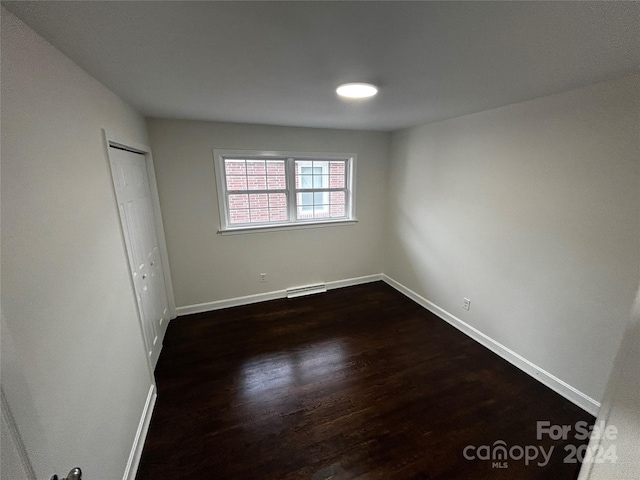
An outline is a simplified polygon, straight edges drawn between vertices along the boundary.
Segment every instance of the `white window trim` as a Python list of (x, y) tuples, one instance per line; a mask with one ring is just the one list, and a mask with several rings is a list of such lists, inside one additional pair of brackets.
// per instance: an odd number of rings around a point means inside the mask
[[(213, 149), (220, 227), (218, 233), (223, 235), (232, 234), (260, 232), (288, 229), (298, 229), (355, 224), (357, 220), (355, 213), (355, 201), (356, 197), (355, 186), (356, 164), (356, 153), (305, 152), (242, 150)], [(331, 218), (326, 220), (322, 219), (296, 220), (295, 207), (295, 184), (290, 183), (295, 182), (294, 161), (285, 161), (289, 216), (289, 221), (278, 223), (264, 223), (252, 225), (245, 224), (238, 226), (231, 226), (228, 220), (228, 211), (226, 205), (226, 189), (224, 163), (224, 158), (242, 158), (281, 159), (310, 160), (346, 160), (346, 187), (347, 193), (345, 207), (348, 217), (339, 219)]]

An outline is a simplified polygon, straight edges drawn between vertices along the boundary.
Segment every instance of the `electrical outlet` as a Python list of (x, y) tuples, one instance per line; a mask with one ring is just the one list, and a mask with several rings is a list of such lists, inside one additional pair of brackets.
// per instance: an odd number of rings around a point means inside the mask
[(266, 283), (267, 281), (267, 274), (265, 273), (260, 273), (259, 275), (260, 279), (260, 283)]
[(465, 310), (469, 310), (470, 308), (470, 303), (471, 303), (470, 299), (466, 298), (463, 298), (463, 307)]

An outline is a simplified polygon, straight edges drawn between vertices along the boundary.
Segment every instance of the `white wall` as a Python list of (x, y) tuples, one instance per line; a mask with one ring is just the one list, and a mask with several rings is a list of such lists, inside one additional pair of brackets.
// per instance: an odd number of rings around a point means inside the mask
[[(105, 128), (144, 144), (148, 142), (144, 119), (131, 108), (3, 8), (2, 13), (2, 87), (1, 178), (2, 310), (16, 347), (57, 473), (64, 475), (77, 464), (83, 468), (86, 478), (121, 479), (152, 380), (145, 356), (101, 128)], [(30, 418), (15, 418), (19, 428), (29, 430)], [(48, 478), (55, 472), (39, 470), (39, 477)], [(28, 450), (33, 437), (25, 435)]]
[[(597, 401), (601, 400), (637, 287), (640, 259), (640, 189), (639, 122), (640, 77), (636, 76), (463, 117), (396, 132), (392, 138), (385, 274)], [(471, 299), (471, 310), (462, 310), (463, 296)]]
[[(176, 304), (180, 307), (272, 291), (324, 281), (332, 281), (382, 273), (382, 240), (389, 137), (387, 133), (330, 130), (175, 120), (148, 119), (148, 123), (171, 267)], [(222, 236), (218, 234), (219, 218), (213, 157), (213, 148), (229, 149), (357, 153), (356, 206), (357, 224), (306, 229)], [(258, 283), (261, 271), (269, 275), (266, 283)]]
[[(611, 429), (607, 434), (593, 435), (588, 448), (594, 453), (603, 452), (597, 459), (605, 461), (600, 463), (592, 462), (584, 463), (580, 472), (579, 480), (636, 480), (640, 471), (640, 459), (637, 454), (640, 443), (640, 375), (638, 371), (640, 364), (640, 288), (637, 293), (634, 311), (632, 317), (625, 330), (622, 341), (606, 391), (604, 400), (595, 424), (604, 430)], [(608, 460), (617, 457), (613, 463)]]

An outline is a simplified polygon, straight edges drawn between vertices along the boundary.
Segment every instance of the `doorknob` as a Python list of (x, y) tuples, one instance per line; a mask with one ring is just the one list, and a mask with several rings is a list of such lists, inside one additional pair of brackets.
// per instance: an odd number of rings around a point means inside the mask
[(50, 480), (81, 480), (82, 476), (82, 472), (80, 468), (76, 467), (70, 471), (67, 477), (62, 479), (59, 479), (57, 475), (53, 475)]

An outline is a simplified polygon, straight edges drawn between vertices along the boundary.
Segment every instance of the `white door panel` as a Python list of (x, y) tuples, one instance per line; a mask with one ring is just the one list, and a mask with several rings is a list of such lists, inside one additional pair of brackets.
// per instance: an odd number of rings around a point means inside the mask
[(146, 349), (152, 366), (155, 367), (161, 348), (161, 334), (164, 330), (170, 315), (157, 233), (145, 156), (141, 154), (110, 147), (110, 159), (114, 176), (114, 182), (129, 261), (138, 303)]

